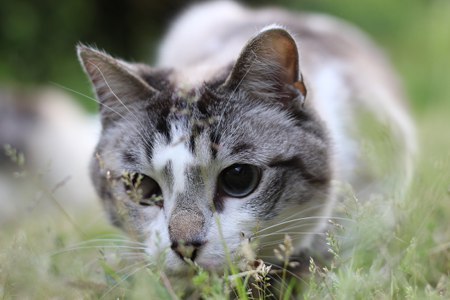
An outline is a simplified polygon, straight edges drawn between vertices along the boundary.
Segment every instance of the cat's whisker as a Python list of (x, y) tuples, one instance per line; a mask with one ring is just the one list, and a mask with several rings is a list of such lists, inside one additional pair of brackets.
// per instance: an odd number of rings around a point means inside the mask
[(112, 245), (95, 245), (91, 246), (85, 246), (77, 247), (67, 248), (50, 253), (49, 256), (53, 256), (58, 255), (69, 252), (91, 249), (128, 249), (145, 250), (145, 247), (132, 247), (128, 246)]
[(145, 255), (147, 254), (143, 251), (141, 251), (146, 249), (130, 249), (129, 253), (124, 251), (128, 249), (124, 249), (124, 250), (119, 253), (126, 255), (127, 254), (140, 254)]
[(148, 254), (144, 251), (132, 251), (128, 252), (122, 251), (119, 253), (122, 257), (126, 258), (132, 256), (146, 258), (148, 257)]
[[(284, 228), (282, 228), (276, 231), (272, 232), (269, 232), (275, 234), (284, 233), (289, 230), (293, 230), (298, 229), (303, 227), (307, 227), (313, 225), (317, 225), (317, 223), (302, 223), (304, 224), (299, 224), (297, 225)], [(257, 235), (255, 236), (256, 238), (260, 237), (264, 237), (266, 235), (262, 234), (264, 235)], [(345, 236), (337, 235), (335, 234), (333, 235), (341, 238), (345, 238)], [(292, 233), (295, 234), (295, 232)]]
[[(303, 236), (307, 235), (324, 236), (326, 235), (326, 233), (311, 231), (298, 231), (296, 232), (281, 232), (272, 234), (268, 234), (264, 236), (259, 237), (261, 236), (256, 237), (256, 239), (260, 239), (272, 236), (280, 236), (284, 237), (285, 235), (289, 235), (290, 238), (293, 239), (299, 236), (299, 235)], [(281, 238), (276, 240), (277, 243), (283, 243), (283, 238)], [(260, 245), (264, 245), (264, 242), (263, 244)]]
[[(277, 284), (271, 285), (270, 290), (276, 291), (276, 295), (280, 295), (285, 291), (287, 290), (289, 283), (290, 282), (286, 280), (289, 278), (283, 278), (282, 274), (280, 274), (275, 270), (270, 270), (273, 272), (269, 273), (270, 278)], [(284, 272), (289, 275), (289, 273), (288, 269)], [(271, 265), (276, 266), (273, 264), (268, 264)]]
[(104, 238), (95, 238), (97, 239), (92, 239), (84, 241), (81, 242), (74, 245), (74, 246), (79, 245), (89, 244), (92, 243), (92, 244), (99, 243), (122, 243), (130, 245), (138, 245), (145, 246), (145, 243), (134, 241), (127, 239), (122, 239)]
[[(284, 239), (282, 238), (280, 238), (280, 239), (272, 241), (265, 242), (263, 243), (257, 244), (258, 248), (257, 247), (257, 252), (261, 250), (270, 246), (279, 245), (283, 244)], [(296, 241), (304, 238), (305, 235), (311, 235), (320, 237), (322, 236), (326, 236), (326, 233), (316, 232), (308, 232), (304, 233), (303, 231), (302, 235), (298, 235), (296, 236), (290, 237), (292, 241)]]
[[(270, 262), (265, 262), (266, 265), (272, 265), (278, 268), (280, 269), (278, 270), (283, 270), (283, 268), (286, 272), (287, 273), (300, 281), (304, 282), (302, 283), (307, 283), (304, 279), (299, 276), (291, 271), (278, 264)], [(267, 256), (259, 256), (257, 257), (265, 258), (269, 258), (273, 259), (273, 257)], [(276, 271), (275, 269), (274, 271)]]
[[(100, 101), (95, 98), (89, 96), (85, 94), (70, 88), (55, 82), (50, 81), (52, 82), (49, 83), (57, 87), (65, 90), (76, 94), (81, 96), (85, 98), (93, 101), (100, 105), (103, 105)], [(107, 107), (106, 104), (105, 107)]]
[(116, 233), (111, 233), (109, 234), (104, 234), (96, 236), (95, 239), (116, 239), (121, 241), (122, 240), (136, 242), (138, 241), (132, 240), (127, 236), (122, 234)]
[(144, 265), (148, 265), (150, 263), (147, 261), (142, 261), (144, 260), (138, 261), (137, 260), (134, 262), (135, 263), (129, 264), (117, 270), (115, 270), (115, 273), (120, 274), (128, 274), (130, 270), (134, 270), (134, 269)]
[[(249, 73), (253, 65), (253, 64), (256, 59), (256, 54), (254, 59), (250, 64), (250, 65), (243, 76), (240, 80), (237, 85), (232, 92), (229, 97), (227, 102), (226, 102), (225, 106), (222, 111), (216, 128), (220, 128), (220, 123), (221, 125), (222, 120), (227, 109), (231, 102), (230, 100), (235, 94), (238, 89), (244, 80), (245, 78)], [(217, 142), (217, 138), (216, 137), (213, 141), (213, 143), (216, 143)], [(225, 134), (226, 132), (226, 127), (224, 131), (222, 134)]]
[[(270, 281), (272, 281), (277, 284), (271, 284), (270, 287), (266, 288), (268, 290), (264, 292), (272, 293), (272, 291), (275, 292), (275, 295), (280, 295), (283, 290), (283, 284), (282, 279), (280, 275), (275, 273), (270, 273), (266, 276), (270, 278)], [(268, 297), (267, 293), (263, 299), (265, 299)], [(260, 297), (262, 296), (264, 295), (260, 295)], [(269, 299), (271, 298), (270, 296)], [(262, 298), (257, 298), (260, 299)]]
[(109, 106), (107, 104), (103, 103), (95, 98), (91, 97), (87, 95), (65, 86), (62, 85), (55, 82), (50, 82), (54, 85), (58, 87), (71, 92), (79, 95), (95, 102), (99, 105), (104, 107), (116, 114), (123, 119), (131, 124), (132, 124), (130, 121), (121, 114)]
[[(323, 203), (321, 204), (310, 206), (295, 213), (290, 215), (288, 215), (284, 218), (280, 220), (282, 222), (302, 215), (311, 216), (308, 214), (312, 211), (320, 209), (328, 205), (327, 203)], [(325, 215), (324, 217), (326, 217)]]
[[(301, 232), (281, 232), (267, 235), (270, 236), (283, 235), (278, 239), (273, 241), (269, 241), (262, 243), (260, 243), (256, 242), (259, 248), (258, 249), (268, 246), (283, 244), (284, 238), (284, 237), (287, 233), (290, 236), (291, 240), (298, 240), (304, 238), (304, 236), (309, 235), (326, 237), (328, 233), (324, 232), (303, 232), (299, 231)], [(339, 238), (341, 240), (347, 240), (351, 238), (347, 236), (333, 234), (333, 237)], [(262, 239), (268, 236), (256, 236), (254, 240), (258, 241), (258, 239)]]
[(68, 246), (68, 248), (76, 248), (81, 246), (85, 246), (87, 247), (91, 246), (104, 247), (115, 247), (119, 246), (124, 247), (132, 247), (137, 249), (141, 248), (145, 248), (145, 244), (138, 242), (131, 241), (127, 240), (107, 239), (95, 239), (91, 240), (85, 241)]
[(122, 276), (121, 280), (120, 280), (117, 282), (104, 293), (103, 294), (100, 298), (101, 299), (103, 299), (116, 288), (125, 281), (132, 276), (138, 272), (144, 269), (154, 265), (153, 263), (149, 263), (145, 264), (141, 267), (123, 276)]
[(301, 231), (297, 231), (298, 229), (306, 227), (312, 227), (318, 223), (313, 222), (315, 223), (308, 223), (296, 224), (295, 226), (285, 227), (287, 228), (284, 227), (278, 230), (271, 232), (270, 231), (263, 234), (256, 234), (250, 237), (253, 239), (254, 238), (264, 238), (264, 237), (273, 235), (278, 234), (292, 234), (301, 233)]
[(256, 236), (255, 239), (261, 239), (272, 236), (287, 235), (291, 236), (292, 237), (298, 235), (304, 235), (302, 236), (309, 235), (325, 235), (325, 233), (308, 231), (288, 231), (284, 232), (271, 233), (264, 235), (260, 236)]
[[(327, 205), (328, 204), (320, 204), (318, 205), (314, 205), (307, 208), (303, 209), (299, 211), (294, 214), (286, 216), (285, 218), (281, 219), (279, 223), (272, 225), (273, 226), (277, 226), (283, 222), (294, 218), (304, 214), (307, 215), (308, 212), (319, 209)], [(267, 229), (271, 227), (265, 227), (265, 228), (261, 230)]]
[(126, 254), (120, 253), (121, 258), (128, 261), (150, 261), (148, 255), (144, 255), (143, 253), (138, 253), (132, 254), (134, 253), (128, 253)]
[(127, 105), (124, 104), (124, 103), (117, 95), (111, 87), (104, 74), (100, 68), (96, 65), (91, 62), (90, 62), (97, 70), (100, 74), (111, 93), (116, 99), (134, 118), (141, 127), (143, 129), (147, 128), (144, 126), (143, 125), (137, 116), (129, 109)]
[[(268, 233), (277, 233), (284, 232), (290, 230), (298, 229), (304, 227), (313, 226), (317, 225), (317, 222), (310, 222), (304, 223), (306, 222), (300, 222), (302, 223), (298, 223), (291, 226), (280, 228), (278, 230)], [(261, 235), (264, 236), (264, 235), (265, 234)]]
[(350, 219), (341, 217), (321, 216), (307, 216), (309, 217), (304, 217), (292, 219), (289, 219), (285, 221), (264, 228), (255, 232), (255, 234), (258, 234), (277, 227), (296, 222), (312, 220), (333, 220), (354, 221)]
[(280, 295), (282, 291), (284, 291), (287, 287), (287, 283), (285, 282), (283, 282), (283, 278), (279, 274), (273, 273), (268, 275), (270, 276), (270, 278), (276, 283), (278, 283), (275, 285), (271, 285), (270, 290), (272, 290), (276, 292), (276, 295)]
[(108, 247), (115, 247), (113, 246), (122, 247), (127, 247), (135, 249), (145, 248), (145, 244), (137, 243), (126, 243), (122, 241), (118, 242), (110, 241), (105, 241), (100, 240), (96, 241), (92, 241), (94, 242), (86, 241), (67, 246), (71, 248), (81, 246), (90, 246), (103, 247), (101, 246)]
[[(145, 127), (142, 124), (138, 124), (142, 127), (138, 129), (137, 125), (132, 122), (123, 115), (111, 107), (104, 103), (94, 98), (77, 91), (59, 84), (54, 82), (51, 83), (58, 87), (77, 94), (95, 102), (99, 105), (104, 107), (106, 108), (117, 115), (125, 121), (139, 134), (142, 139), (142, 140), (147, 146), (151, 147), (151, 145), (149, 144), (147, 139), (143, 136), (141, 131), (145, 131)], [(139, 120), (135, 119), (139, 122), (140, 123)], [(136, 117), (134, 114), (133, 115)]]
[(299, 223), (295, 223), (294, 225), (287, 227), (282, 227), (277, 229), (273, 231), (263, 231), (266, 233), (261, 234), (261, 232), (257, 232), (252, 235), (251, 238), (256, 237), (263, 237), (267, 235), (268, 234), (278, 233), (281, 232), (285, 232), (289, 230), (299, 229), (299, 228), (317, 225), (317, 222), (303, 222)]

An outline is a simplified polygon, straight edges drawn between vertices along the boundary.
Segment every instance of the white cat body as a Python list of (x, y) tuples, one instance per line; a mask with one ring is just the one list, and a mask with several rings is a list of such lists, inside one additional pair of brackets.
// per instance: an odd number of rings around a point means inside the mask
[(66, 210), (73, 213), (89, 209), (100, 210), (95, 200), (95, 191), (90, 181), (88, 169), (90, 159), (94, 150), (96, 141), (101, 133), (98, 118), (87, 114), (68, 94), (53, 87), (47, 87), (26, 93), (21, 91), (6, 90), (0, 93), (0, 108), (4, 110), (3, 118), (0, 122), (0, 147), (3, 152), (3, 145), (9, 145), (24, 154), (26, 176), (22, 178), (13, 176), (14, 170), (21, 168), (15, 167), (2, 169), (0, 173), (0, 224), (13, 221), (23, 216), (25, 212), (36, 210), (43, 213), (54, 212), (50, 208), (55, 208), (54, 199)]

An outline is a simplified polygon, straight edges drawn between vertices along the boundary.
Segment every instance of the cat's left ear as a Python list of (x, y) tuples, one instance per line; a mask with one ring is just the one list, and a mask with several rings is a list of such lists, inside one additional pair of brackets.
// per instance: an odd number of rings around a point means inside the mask
[(86, 73), (91, 81), (98, 100), (100, 103), (100, 111), (102, 118), (102, 122), (104, 126), (108, 125), (121, 118), (129, 111), (131, 107), (135, 107), (137, 102), (150, 99), (158, 92), (141, 78), (136, 66), (115, 58), (101, 51), (82, 45), (78, 45), (77, 50), (79, 59)]
[(263, 30), (244, 47), (227, 80), (224, 85), (232, 90), (243, 89), (258, 97), (272, 98), (287, 103), (293, 100), (298, 100), (302, 105), (306, 95), (306, 89), (301, 75), (299, 71), (299, 56), (296, 43), (292, 36), (284, 29), (278, 26), (271, 26)]

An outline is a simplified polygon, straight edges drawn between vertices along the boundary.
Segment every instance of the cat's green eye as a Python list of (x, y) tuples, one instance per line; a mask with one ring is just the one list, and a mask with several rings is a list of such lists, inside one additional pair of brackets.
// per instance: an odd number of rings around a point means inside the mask
[(247, 164), (234, 164), (227, 168), (222, 171), (219, 177), (219, 187), (222, 191), (222, 192), (231, 197), (238, 198), (242, 198), (249, 195), (255, 190), (259, 183), (261, 176), (261, 172), (259, 168), (255, 166)]
[(143, 206), (157, 206), (162, 207), (163, 203), (162, 192), (158, 184), (155, 180), (150, 177), (143, 174), (135, 173), (131, 173), (125, 172), (122, 177), (126, 192), (130, 197), (133, 201)]

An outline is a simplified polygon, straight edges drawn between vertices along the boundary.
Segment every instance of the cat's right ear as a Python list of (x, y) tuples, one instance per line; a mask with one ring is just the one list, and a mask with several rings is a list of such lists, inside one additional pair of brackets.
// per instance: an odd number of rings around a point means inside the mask
[(144, 101), (153, 97), (157, 92), (142, 79), (134, 68), (134, 66), (100, 51), (80, 44), (77, 48), (78, 57), (84, 70), (88, 76), (92, 84), (100, 105), (100, 110), (103, 127), (123, 117), (138, 101)]
[(307, 92), (299, 68), (299, 55), (296, 42), (289, 32), (277, 25), (272, 25), (263, 29), (259, 34), (249, 41), (242, 51), (225, 83), (225, 87), (233, 91), (243, 90), (260, 98), (274, 99), (284, 103), (298, 103), (303, 105)]

